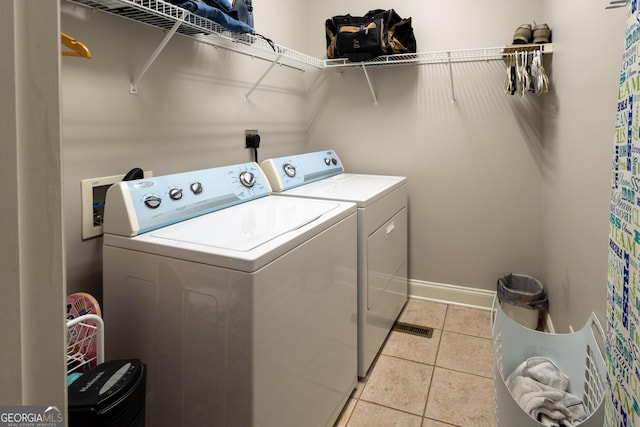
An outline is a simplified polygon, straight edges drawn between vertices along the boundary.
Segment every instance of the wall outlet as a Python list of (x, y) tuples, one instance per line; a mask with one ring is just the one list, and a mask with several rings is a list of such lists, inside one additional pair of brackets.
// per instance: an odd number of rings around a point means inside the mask
[(259, 148), (260, 140), (260, 136), (258, 132), (258, 130), (245, 130), (245, 148)]
[[(107, 190), (112, 184), (122, 181), (125, 175), (118, 175), (106, 177), (86, 179), (81, 181), (81, 193), (82, 239), (84, 240), (99, 236), (103, 234), (103, 216)], [(153, 176), (152, 171), (144, 171), (144, 178)]]

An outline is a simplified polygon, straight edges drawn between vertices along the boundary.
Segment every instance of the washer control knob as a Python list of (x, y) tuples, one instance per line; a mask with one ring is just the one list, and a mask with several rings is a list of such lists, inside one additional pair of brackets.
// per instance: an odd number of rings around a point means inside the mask
[(295, 166), (289, 163), (287, 163), (283, 165), (283, 169), (285, 173), (287, 176), (292, 178), (295, 177), (296, 173), (296, 169)]
[(152, 194), (144, 197), (143, 201), (146, 206), (151, 209), (155, 209), (159, 207), (161, 203), (161, 198), (156, 195)]
[(244, 186), (249, 188), (253, 187), (256, 181), (255, 176), (254, 174), (248, 171), (246, 171), (241, 173), (239, 177), (241, 182)]
[(203, 189), (202, 184), (199, 182), (195, 182), (191, 184), (190, 183), (190, 188), (193, 193), (194, 194), (198, 195), (198, 194), (202, 193)]
[(327, 166), (330, 166), (331, 162), (331, 159), (329, 158), (325, 158), (324, 161)]
[(336, 158), (332, 158), (331, 161), (334, 166), (337, 165), (338, 162)]
[(183, 193), (182, 189), (177, 188), (173, 188), (169, 190), (169, 195), (172, 200), (179, 200), (182, 198), (183, 194)]

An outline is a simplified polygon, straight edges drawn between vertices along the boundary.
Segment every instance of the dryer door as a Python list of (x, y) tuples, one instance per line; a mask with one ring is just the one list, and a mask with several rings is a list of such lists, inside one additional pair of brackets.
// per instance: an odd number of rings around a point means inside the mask
[(392, 311), (398, 306), (398, 301), (401, 300), (403, 305), (407, 297), (407, 210), (404, 208), (368, 237), (368, 254), (367, 307), (370, 311), (375, 307), (376, 312), (380, 311), (380, 314)]

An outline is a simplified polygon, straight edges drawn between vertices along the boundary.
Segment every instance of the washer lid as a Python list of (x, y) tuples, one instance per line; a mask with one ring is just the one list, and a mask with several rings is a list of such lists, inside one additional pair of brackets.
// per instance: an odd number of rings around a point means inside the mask
[(317, 220), (325, 214), (339, 206), (334, 203), (300, 203), (297, 199), (274, 197), (268, 197), (246, 204), (240, 205), (185, 222), (151, 232), (153, 237), (189, 244), (194, 244), (242, 252), (250, 251), (280, 236), (300, 228)]
[(331, 228), (336, 224), (356, 213), (356, 204), (346, 202), (279, 196), (267, 196), (261, 198), (133, 237), (120, 236), (111, 234), (104, 234), (104, 245), (161, 256), (246, 272), (253, 272), (302, 245), (309, 240)]
[(334, 200), (349, 201), (357, 203), (358, 207), (364, 207), (387, 194), (402, 185), (406, 183), (406, 177), (395, 176), (352, 174), (344, 173), (338, 175), (285, 191), (281, 194), (290, 196), (319, 198), (323, 199)]

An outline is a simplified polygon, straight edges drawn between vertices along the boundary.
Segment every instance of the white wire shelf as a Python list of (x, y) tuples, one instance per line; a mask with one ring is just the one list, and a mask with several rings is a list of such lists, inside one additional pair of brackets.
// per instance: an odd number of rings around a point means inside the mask
[(538, 50), (545, 54), (553, 52), (553, 44), (515, 45), (485, 48), (428, 52), (382, 56), (363, 62), (350, 62), (347, 58), (329, 59), (318, 59), (274, 43), (256, 35), (235, 33), (230, 31), (213, 21), (195, 14), (163, 0), (66, 0), (72, 3), (81, 5), (143, 23), (166, 31), (166, 35), (137, 76), (130, 83), (129, 91), (133, 94), (138, 94), (138, 84), (175, 33), (190, 37), (196, 41), (271, 62), (268, 68), (244, 96), (244, 103), (248, 102), (248, 98), (276, 64), (293, 68), (301, 71), (334, 69), (361, 68), (365, 75), (374, 100), (374, 104), (379, 104), (367, 69), (371, 67), (416, 64), (449, 64), (451, 79), (452, 103), (455, 104), (455, 99), (451, 66), (454, 63), (480, 61), (500, 60), (513, 55), (517, 52)]
[(500, 60), (524, 52), (539, 51), (544, 54), (553, 52), (553, 44), (526, 44), (495, 47), (458, 50), (426, 52), (380, 56), (367, 61), (359, 62), (351, 62), (345, 58), (328, 59), (324, 60), (325, 69), (333, 69), (339, 72), (344, 69), (361, 68), (367, 81), (375, 105), (379, 104), (375, 90), (367, 69), (373, 67), (414, 64), (418, 65), (435, 64), (448, 64), (449, 68), (451, 91), (452, 105), (456, 104), (452, 64), (467, 62)]
[(482, 61), (500, 60), (508, 56), (512, 56), (517, 52), (539, 50), (544, 53), (549, 53), (553, 52), (553, 44), (529, 44), (470, 49), (426, 52), (380, 56), (367, 61), (359, 62), (350, 62), (347, 58), (324, 59), (324, 68), (346, 68), (400, 65), (415, 64), (437, 64)]
[(323, 61), (277, 44), (272, 45), (263, 38), (249, 34), (243, 34), (231, 32), (215, 22), (162, 0), (67, 0), (72, 3), (79, 4), (168, 31), (172, 30), (176, 26), (175, 32), (195, 39), (200, 42), (209, 44), (229, 50), (269, 61), (276, 61), (280, 64), (300, 70), (322, 69), (324, 65)]

